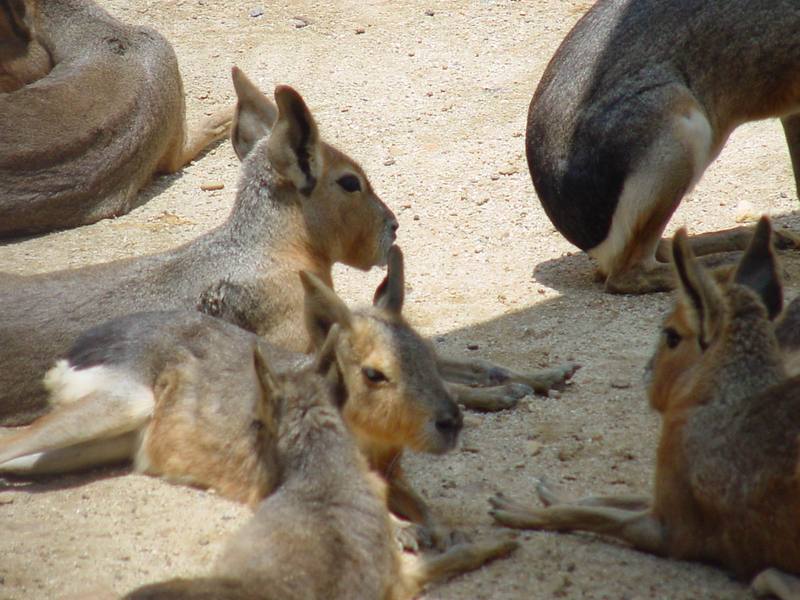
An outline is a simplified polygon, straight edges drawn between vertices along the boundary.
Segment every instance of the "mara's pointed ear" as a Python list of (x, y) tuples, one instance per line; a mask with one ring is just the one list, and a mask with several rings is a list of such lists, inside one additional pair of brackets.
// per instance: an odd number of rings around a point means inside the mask
[(390, 248), (388, 255), (387, 270), (387, 275), (378, 287), (375, 292), (373, 300), (373, 305), (398, 315), (401, 314), (404, 301), (404, 261), (402, 252), (398, 246), (395, 245)]
[(782, 286), (778, 270), (778, 264), (772, 241), (772, 230), (769, 218), (764, 215), (758, 222), (752, 239), (739, 264), (733, 277), (735, 283), (747, 286), (756, 292), (761, 298), (767, 309), (770, 319), (774, 319), (781, 311), (783, 307), (783, 299)]
[(231, 131), (231, 141), (237, 157), (241, 160), (249, 153), (259, 140), (267, 136), (272, 128), (278, 116), (278, 109), (245, 75), (241, 70), (234, 66), (232, 70), (232, 76), (234, 88), (237, 95), (237, 103)]
[(280, 391), (280, 383), (274, 371), (272, 370), (260, 344), (256, 342), (254, 350), (254, 365), (256, 373), (262, 392), (262, 400), (256, 408), (256, 412), (257, 418), (267, 430), (273, 432), (277, 431), (277, 419), (276, 414), (280, 409), (277, 402)]
[(281, 85), (276, 88), (275, 95), (279, 115), (271, 133), (269, 143), (269, 160), (277, 173), (292, 182), (298, 191), (307, 196), (311, 194), (321, 174), (322, 166), (321, 149), (318, 128), (309, 110), (299, 93), (289, 86)]
[(351, 325), (351, 312), (344, 302), (326, 285), (314, 275), (305, 271), (300, 271), (300, 276), (305, 292), (304, 307), (306, 327), (314, 348), (322, 348), (325, 341), (334, 324), (338, 324), (341, 329), (349, 329)]
[(333, 404), (340, 409), (344, 406), (347, 398), (347, 393), (339, 364), (337, 360), (336, 350), (336, 346), (341, 326), (337, 323), (331, 327), (322, 346), (316, 353), (313, 367), (316, 373), (324, 377), (329, 384), (332, 396)]
[(5, 0), (0, 2), (0, 23), (5, 23), (5, 29), (20, 40), (24, 42), (30, 42), (32, 38), (27, 11), (26, 5), (24, 0)]
[(323, 344), (316, 353), (314, 361), (314, 370), (319, 374), (323, 376), (327, 374), (331, 367), (336, 361), (336, 355), (335, 350), (340, 328), (339, 324), (333, 324), (330, 328)]
[(707, 348), (720, 330), (724, 313), (722, 296), (719, 288), (714, 280), (697, 261), (691, 249), (685, 229), (681, 228), (674, 236), (672, 246), (673, 260), (679, 282), (679, 288), (695, 326), (701, 348)]

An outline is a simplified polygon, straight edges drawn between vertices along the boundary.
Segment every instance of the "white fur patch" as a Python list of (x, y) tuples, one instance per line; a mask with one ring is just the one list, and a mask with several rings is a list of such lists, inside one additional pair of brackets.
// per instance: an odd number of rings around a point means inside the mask
[(83, 369), (74, 369), (67, 360), (61, 359), (45, 375), (43, 384), (50, 394), (50, 402), (54, 406), (72, 403), (92, 393), (99, 392), (115, 398), (125, 397), (130, 417), (150, 417), (154, 406), (154, 396), (151, 388), (138, 381), (126, 370), (102, 365)]
[[(587, 253), (597, 260), (601, 271), (608, 275), (613, 269), (616, 261), (630, 242), (635, 228), (661, 202), (673, 200), (662, 196), (665, 182), (680, 164), (690, 157), (693, 168), (692, 177), (685, 184), (684, 196), (689, 193), (713, 158), (712, 149), (713, 134), (710, 124), (703, 113), (693, 108), (688, 115), (676, 115), (664, 134), (656, 138), (636, 169), (626, 179), (612, 219), (612, 224), (606, 239)], [(655, 239), (651, 243), (649, 263), (655, 261), (655, 250), (659, 240)]]

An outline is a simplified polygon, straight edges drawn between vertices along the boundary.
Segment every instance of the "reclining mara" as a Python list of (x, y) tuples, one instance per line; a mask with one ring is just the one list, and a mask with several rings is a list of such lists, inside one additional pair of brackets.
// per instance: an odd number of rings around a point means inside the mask
[(537, 492), (547, 508), (529, 509), (499, 496), (492, 499), (494, 519), (510, 527), (563, 531), (588, 531), (621, 539), (641, 550), (675, 558), (719, 563), (741, 577), (757, 576), (755, 586), (759, 593), (772, 593), (787, 600), (800, 598), (800, 580), (788, 574), (800, 575), (800, 419), (800, 378), (788, 376), (770, 317), (781, 311), (782, 297), (768, 219), (763, 218), (732, 280), (722, 287), (697, 263), (683, 229), (676, 234), (672, 247), (680, 293), (675, 307), (664, 323), (658, 346), (648, 369), (650, 404), (662, 414), (661, 438), (657, 452), (654, 497), (592, 497), (572, 502), (562, 500), (541, 482)]
[[(254, 334), (221, 320), (197, 312), (178, 310), (133, 314), (107, 322), (86, 332), (46, 377), (54, 409), (28, 427), (0, 439), (0, 472), (23, 474), (61, 473), (131, 459), (137, 471), (192, 485), (215, 488), (222, 496), (255, 505), (275, 488), (280, 472), (272, 429), (252, 428), (253, 415), (261, 400), (251, 357), (254, 347), (267, 357), (272, 368), (290, 374), (309, 362), (309, 356), (272, 347)], [(392, 247), (386, 281), (377, 290), (374, 307), (352, 311), (316, 276), (302, 272), (306, 311), (305, 319), (314, 348), (320, 348), (334, 323), (342, 330), (333, 348), (342, 383), (337, 396), (344, 418), (371, 467), (387, 481), (390, 508), (397, 514), (422, 525), (435, 539), (441, 535), (426, 504), (405, 481), (400, 461), (404, 448), (438, 454), (453, 449), (462, 426), (461, 413), (438, 373), (433, 349), (402, 319), (403, 267), (400, 249)]]
[[(261, 94), (237, 68), (232, 71), (238, 100), (231, 142), (242, 161), (238, 193), (232, 212), (222, 225), (185, 245), (163, 253), (27, 277), (0, 278), (0, 340), (0, 425), (26, 424), (47, 411), (43, 375), (83, 331), (112, 318), (136, 312), (176, 308), (195, 309), (202, 296), (223, 278), (235, 284), (246, 283), (260, 298), (257, 333), (287, 349), (305, 351), (310, 347), (303, 323), (303, 289), (296, 272), (306, 270), (330, 285), (332, 263), (340, 262), (363, 269), (385, 262), (397, 229), (397, 219), (374, 192), (361, 168), (347, 156), (321, 141), (316, 124), (300, 95), (290, 87), (280, 85), (275, 92), (277, 107)], [(227, 299), (215, 296), (217, 304)]]
[[(275, 450), (262, 457), (271, 466), (276, 461), (281, 467), (280, 485), (275, 493), (262, 502), (254, 516), (229, 540), (209, 577), (171, 580), (144, 586), (125, 596), (131, 600), (179, 598), (183, 599), (378, 600), (401, 600), (413, 598), (424, 584), (477, 568), (491, 560), (511, 554), (517, 543), (495, 536), (482, 542), (457, 544), (439, 555), (421, 557), (400, 553), (386, 506), (385, 486), (369, 469), (339, 416), (336, 379), (340, 376), (335, 363), (341, 360), (326, 349), (335, 344), (328, 339), (311, 367), (289, 376), (276, 375), (268, 366), (272, 359), (261, 356), (261, 348), (256, 346), (254, 375), (259, 383), (260, 415), (252, 414), (253, 423), (276, 438)], [(334, 326), (328, 338), (336, 335)]]
[[(526, 136), (527, 161), (538, 197), (553, 224), (567, 239), (594, 258), (607, 292), (645, 293), (674, 287), (667, 242), (659, 246), (660, 238), (674, 211), (720, 152), (732, 131), (742, 123), (772, 117), (781, 118), (792, 161), (796, 185), (800, 191), (800, 47), (793, 42), (800, 25), (800, 6), (794, 1), (758, 0), (599, 0), (570, 31), (548, 64), (530, 104)], [(691, 241), (697, 255), (745, 249), (753, 229), (737, 228), (701, 235)], [(797, 236), (780, 232), (774, 242), (782, 247), (798, 248)]]
[(0, 0), (0, 195), (0, 238), (73, 227), (124, 214), (134, 207), (139, 190), (157, 173), (173, 173), (195, 158), (207, 145), (226, 136), (229, 129), (233, 110), (223, 109), (188, 131), (185, 121), (184, 94), (177, 60), (169, 43), (154, 29), (124, 25), (90, 0)]

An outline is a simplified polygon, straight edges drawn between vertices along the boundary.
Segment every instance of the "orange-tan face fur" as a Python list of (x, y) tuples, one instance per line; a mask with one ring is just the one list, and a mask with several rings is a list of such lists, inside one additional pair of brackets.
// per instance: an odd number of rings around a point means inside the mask
[(685, 306), (680, 300), (675, 309), (665, 320), (661, 329), (656, 350), (649, 366), (649, 398), (652, 407), (662, 413), (687, 393), (694, 370), (703, 359), (697, 328)]
[(337, 352), (348, 396), (343, 410), (344, 418), (363, 444), (391, 447), (409, 447), (416, 451), (439, 453), (453, 448), (456, 439), (442, 434), (436, 429), (436, 422), (444, 415), (458, 410), (442, 381), (436, 367), (435, 357), (426, 343), (398, 318), (384, 320), (354, 315), (352, 329), (341, 336)]
[(304, 212), (314, 243), (323, 245), (331, 259), (366, 271), (373, 266), (386, 264), (387, 254), (396, 237), (397, 220), (392, 212), (374, 192), (366, 176), (360, 166), (335, 148), (323, 143), (321, 147), (323, 171), (310, 196), (304, 202)]

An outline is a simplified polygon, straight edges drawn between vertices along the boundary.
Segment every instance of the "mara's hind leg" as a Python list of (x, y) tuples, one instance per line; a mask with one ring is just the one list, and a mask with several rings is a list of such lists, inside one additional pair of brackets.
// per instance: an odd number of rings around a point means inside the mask
[(640, 495), (594, 496), (585, 497), (577, 500), (567, 500), (562, 497), (554, 490), (542, 479), (535, 479), (536, 491), (540, 500), (545, 506), (549, 506), (561, 504), (568, 504), (584, 506), (607, 507), (636, 511), (641, 511), (649, 509), (652, 504), (652, 497), (645, 495)]
[[(73, 370), (64, 363), (51, 370), (48, 376), (52, 390), (51, 399), (55, 399), (54, 408), (29, 426), (0, 438), (0, 472), (6, 470), (7, 463), (13, 459), (71, 447), (86, 443), (113, 438), (139, 430), (151, 416), (153, 409), (153, 395), (151, 389), (127, 378), (121, 373), (101, 366), (83, 370)], [(94, 454), (84, 451), (82, 460)]]
[(203, 150), (211, 144), (224, 138), (229, 134), (234, 114), (235, 108), (232, 106), (221, 109), (207, 117), (191, 128), (186, 125), (184, 135), (179, 137), (169, 150), (158, 166), (158, 172), (167, 173), (174, 173), (196, 158)]
[(586, 503), (558, 504), (543, 508), (529, 508), (498, 493), (490, 499), (491, 509), (490, 514), (497, 523), (511, 528), (566, 532), (581, 531), (605, 535), (625, 541), (637, 549), (663, 556), (667, 551), (667, 540), (664, 529), (660, 522), (646, 510), (631, 510), (613, 507), (613, 501), (606, 505), (593, 505), (593, 500)]
[(97, 467), (118, 464), (129, 461), (134, 455), (138, 444), (139, 432), (132, 432), (109, 438), (85, 442), (66, 447), (29, 454), (8, 461), (0, 465), (0, 473), (5, 473), (24, 476), (57, 475), (81, 471)]
[(535, 392), (532, 388), (524, 384), (516, 383), (511, 383), (487, 387), (473, 387), (466, 385), (454, 383), (446, 383), (447, 389), (455, 401), (467, 409), (485, 412), (494, 412), (513, 408), (518, 404), (519, 400)]
[(800, 198), (800, 113), (787, 116), (781, 119), (789, 151), (792, 164), (796, 187), (796, 192)]
[[(733, 264), (741, 257), (741, 253), (747, 248), (755, 230), (755, 226), (741, 226), (723, 230), (693, 235), (688, 238), (694, 255), (700, 257), (707, 256), (712, 261), (723, 262)], [(774, 230), (773, 235), (773, 244), (777, 250), (793, 250), (800, 249), (800, 236), (785, 230)], [(657, 251), (657, 259), (669, 263), (671, 255), (671, 239), (661, 239)], [(717, 259), (710, 255), (718, 255)]]
[(652, 137), (648, 151), (643, 154), (626, 177), (616, 205), (609, 231), (604, 241), (587, 252), (598, 261), (599, 270), (606, 275), (605, 290), (611, 293), (647, 293), (674, 289), (672, 266), (656, 261), (656, 251), (663, 232), (684, 195), (690, 191), (713, 157), (713, 130), (702, 108), (687, 90), (678, 90), (672, 99), (672, 106), (658, 108), (665, 120), (662, 131)]
[(752, 591), (759, 597), (774, 596), (782, 600), (800, 600), (800, 580), (797, 576), (791, 575), (774, 568), (770, 568), (760, 573), (752, 582)]

